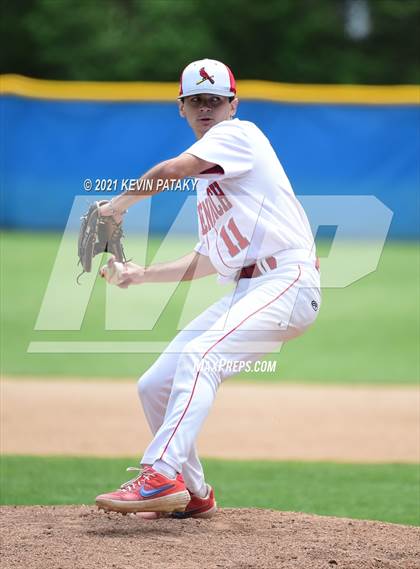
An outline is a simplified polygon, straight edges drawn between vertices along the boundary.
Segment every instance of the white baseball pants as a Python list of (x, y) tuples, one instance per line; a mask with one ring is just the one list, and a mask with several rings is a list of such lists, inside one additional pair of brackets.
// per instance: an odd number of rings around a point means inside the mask
[(277, 348), (279, 344), (299, 336), (315, 321), (320, 303), (320, 277), (312, 262), (286, 262), (281, 267), (256, 278), (239, 280), (236, 290), (221, 299), (207, 309), (176, 336), (168, 347), (146, 373), (139, 379), (138, 390), (146, 417), (154, 437), (144, 454), (141, 464), (151, 464), (160, 459), (182, 473), (187, 487), (192, 492), (198, 492), (204, 483), (204, 473), (196, 451), (195, 441), (214, 400), (218, 387), (225, 378), (233, 374), (231, 361), (254, 361)]

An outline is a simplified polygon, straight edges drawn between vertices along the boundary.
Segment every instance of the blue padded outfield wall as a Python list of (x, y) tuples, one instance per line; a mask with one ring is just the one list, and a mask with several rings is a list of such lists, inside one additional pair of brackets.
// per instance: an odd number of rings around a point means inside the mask
[[(17, 229), (48, 229), (63, 230), (75, 195), (84, 195), (83, 179), (108, 178), (112, 179), (135, 178), (157, 162), (178, 155), (195, 140), (185, 121), (179, 117), (175, 101), (142, 101), (56, 100), (49, 98), (34, 98), (3, 92), (0, 103), (2, 141), (0, 162), (2, 195), (1, 222), (3, 227)], [(420, 137), (419, 105), (414, 103), (395, 104), (302, 103), (242, 99), (237, 117), (255, 122), (269, 137), (291, 181), (297, 195), (374, 195), (394, 212), (389, 237), (412, 238), (419, 236), (418, 208)], [(160, 234), (166, 232), (186, 194), (177, 192), (153, 197), (152, 229)], [(186, 230), (195, 230), (194, 219)], [(98, 198), (110, 198), (102, 193)]]

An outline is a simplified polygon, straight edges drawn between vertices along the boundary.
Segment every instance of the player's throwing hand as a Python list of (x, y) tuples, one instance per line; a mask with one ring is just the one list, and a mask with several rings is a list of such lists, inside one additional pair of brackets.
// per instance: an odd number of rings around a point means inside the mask
[(99, 272), (100, 276), (106, 280), (110, 284), (116, 285), (121, 288), (127, 288), (131, 285), (136, 284), (140, 284), (143, 282), (144, 272), (144, 268), (134, 263), (130, 262), (122, 263), (117, 261), (113, 255), (108, 261), (107, 264), (102, 267)]

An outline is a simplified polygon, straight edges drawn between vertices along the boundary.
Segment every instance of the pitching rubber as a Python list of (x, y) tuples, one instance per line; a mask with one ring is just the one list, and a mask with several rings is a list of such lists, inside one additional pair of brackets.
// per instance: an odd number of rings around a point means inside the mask
[(179, 512), (183, 512), (190, 500), (190, 493), (186, 490), (184, 491), (157, 498), (147, 500), (125, 501), (100, 498), (96, 499), (96, 505), (101, 508), (107, 511), (113, 511), (123, 513), (150, 512), (162, 512), (166, 513)]

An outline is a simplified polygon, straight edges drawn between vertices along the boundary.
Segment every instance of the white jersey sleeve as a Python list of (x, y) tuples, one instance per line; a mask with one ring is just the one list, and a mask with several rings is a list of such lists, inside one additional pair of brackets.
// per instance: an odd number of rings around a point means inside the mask
[(207, 244), (202, 240), (200, 240), (195, 246), (193, 250), (202, 255), (209, 256), (209, 253)]
[(253, 150), (244, 130), (239, 125), (236, 121), (226, 120), (216, 125), (212, 128), (200, 139), (184, 152), (191, 154), (208, 162), (216, 164), (222, 168), (223, 172), (212, 169), (195, 176), (198, 178), (225, 179), (238, 177), (247, 173), (253, 168), (254, 160)]

